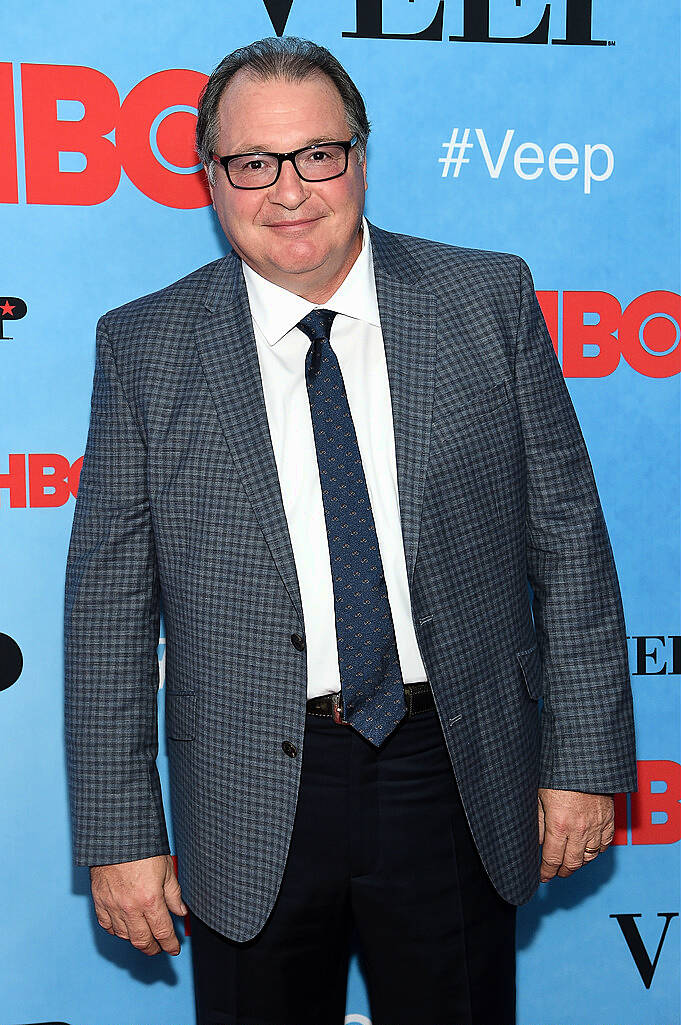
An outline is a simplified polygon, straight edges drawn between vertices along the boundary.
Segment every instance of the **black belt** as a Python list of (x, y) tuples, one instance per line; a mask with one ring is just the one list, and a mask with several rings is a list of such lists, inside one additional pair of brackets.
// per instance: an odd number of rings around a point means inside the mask
[[(405, 716), (409, 717), (434, 707), (434, 699), (429, 681), (417, 682), (419, 683), (404, 684), (404, 694), (407, 711)], [(314, 697), (307, 700), (306, 711), (317, 716), (332, 716), (338, 724), (347, 724), (342, 715), (342, 695), (339, 691), (333, 693)]]

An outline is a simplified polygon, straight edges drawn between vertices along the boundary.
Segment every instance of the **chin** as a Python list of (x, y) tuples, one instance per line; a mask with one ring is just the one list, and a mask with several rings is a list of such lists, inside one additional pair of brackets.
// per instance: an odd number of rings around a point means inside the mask
[(294, 263), (288, 263), (284, 262), (275, 264), (277, 271), (282, 274), (294, 276), (309, 273), (315, 271), (320, 266), (320, 262), (301, 262)]
[(316, 246), (311, 246), (307, 244), (302, 244), (299, 252), (291, 251), (293, 247), (287, 247), (283, 252), (276, 248), (268, 254), (270, 261), (281, 271), (287, 273), (302, 273), (316, 269), (327, 259), (328, 253), (327, 249), (323, 250)]

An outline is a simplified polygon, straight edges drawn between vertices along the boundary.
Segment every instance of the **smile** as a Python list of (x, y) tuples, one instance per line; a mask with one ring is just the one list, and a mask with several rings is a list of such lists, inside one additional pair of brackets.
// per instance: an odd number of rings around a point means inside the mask
[(320, 218), (315, 218), (311, 219), (288, 222), (283, 222), (266, 225), (270, 228), (279, 232), (288, 233), (292, 233), (303, 230), (316, 222)]

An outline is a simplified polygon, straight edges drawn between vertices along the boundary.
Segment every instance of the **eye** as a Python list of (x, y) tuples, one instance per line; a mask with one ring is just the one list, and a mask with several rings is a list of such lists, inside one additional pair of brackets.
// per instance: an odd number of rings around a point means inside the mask
[(273, 160), (265, 155), (245, 156), (238, 158), (234, 158), (230, 163), (230, 170), (239, 173), (257, 173), (270, 168), (273, 164)]

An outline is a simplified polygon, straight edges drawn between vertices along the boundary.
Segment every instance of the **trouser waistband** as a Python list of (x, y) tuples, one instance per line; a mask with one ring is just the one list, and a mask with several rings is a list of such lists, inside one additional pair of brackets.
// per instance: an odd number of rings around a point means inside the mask
[[(405, 702), (407, 710), (406, 714), (407, 718), (434, 707), (434, 698), (429, 681), (423, 681), (404, 685)], [(316, 696), (307, 700), (306, 711), (316, 716), (332, 716), (338, 723), (343, 720), (342, 698), (342, 691), (329, 694)]]

